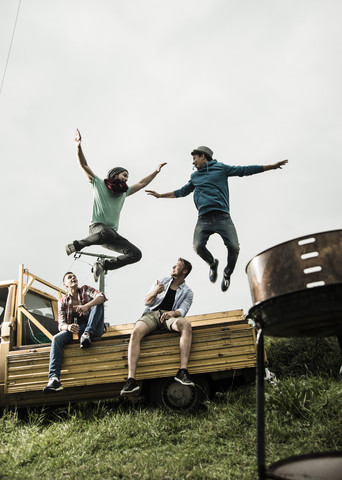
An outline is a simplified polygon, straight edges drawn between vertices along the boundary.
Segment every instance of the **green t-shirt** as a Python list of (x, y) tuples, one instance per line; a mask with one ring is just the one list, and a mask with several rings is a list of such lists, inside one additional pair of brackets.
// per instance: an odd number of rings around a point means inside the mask
[(92, 181), (93, 191), (93, 206), (91, 224), (100, 223), (110, 226), (117, 232), (118, 229), (120, 214), (122, 208), (126, 197), (130, 194), (131, 188), (128, 188), (127, 192), (120, 194), (113, 194), (107, 187), (103, 180), (96, 176), (94, 176)]

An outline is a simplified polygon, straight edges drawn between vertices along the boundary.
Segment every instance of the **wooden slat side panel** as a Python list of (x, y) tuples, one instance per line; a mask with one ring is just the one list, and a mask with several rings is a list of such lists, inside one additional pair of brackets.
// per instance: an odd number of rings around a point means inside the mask
[[(233, 325), (228, 328), (219, 325), (209, 326), (205, 329), (194, 329), (192, 348), (189, 361), (189, 369), (192, 374), (242, 368), (254, 367), (256, 362), (254, 330), (250, 325)], [(79, 348), (78, 344), (73, 344), (65, 347), (61, 379), (65, 387), (88, 385), (103, 384), (114, 382), (124, 382), (127, 375), (127, 354), (128, 338), (124, 339), (111, 338), (93, 344), (91, 348), (84, 351)], [(143, 341), (137, 372), (137, 379), (155, 378), (175, 375), (179, 365), (179, 335), (170, 333), (147, 336)], [(46, 385), (49, 361), (49, 347), (38, 351), (33, 349), (27, 351), (13, 352), (8, 357), (8, 366), (7, 393), (22, 392), (33, 390), (40, 390)]]

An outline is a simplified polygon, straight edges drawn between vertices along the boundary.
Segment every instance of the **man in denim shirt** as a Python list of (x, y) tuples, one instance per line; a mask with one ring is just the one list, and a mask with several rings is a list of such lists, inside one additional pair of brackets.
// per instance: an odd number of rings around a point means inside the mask
[(193, 159), (193, 164), (197, 171), (192, 174), (189, 182), (180, 189), (162, 194), (149, 190), (145, 191), (157, 198), (177, 198), (187, 196), (194, 191), (194, 202), (199, 214), (193, 237), (193, 247), (197, 254), (210, 266), (209, 277), (210, 281), (214, 283), (217, 279), (218, 260), (214, 258), (206, 246), (210, 236), (215, 233), (221, 236), (227, 249), (227, 264), (224, 270), (221, 285), (222, 291), (226, 291), (230, 284), (230, 277), (234, 270), (239, 253), (239, 243), (237, 233), (233, 222), (230, 216), (228, 177), (233, 176), (244, 176), (256, 174), (269, 170), (282, 168), (289, 160), (285, 160), (269, 165), (232, 166), (221, 163), (214, 159), (212, 150), (206, 146), (201, 146), (191, 152)]
[(130, 338), (128, 350), (128, 378), (121, 392), (121, 395), (129, 395), (138, 393), (140, 388), (135, 379), (137, 363), (140, 355), (140, 344), (142, 339), (149, 333), (157, 329), (165, 329), (169, 331), (175, 331), (180, 333), (180, 367), (174, 379), (185, 386), (195, 386), (188, 373), (187, 367), (192, 341), (192, 332), (190, 320), (184, 318), (188, 311), (193, 301), (193, 291), (185, 284), (185, 279), (192, 269), (191, 263), (180, 257), (177, 262), (172, 268), (171, 275), (157, 280), (152, 286), (145, 298), (145, 302), (146, 308), (142, 316), (136, 323)]

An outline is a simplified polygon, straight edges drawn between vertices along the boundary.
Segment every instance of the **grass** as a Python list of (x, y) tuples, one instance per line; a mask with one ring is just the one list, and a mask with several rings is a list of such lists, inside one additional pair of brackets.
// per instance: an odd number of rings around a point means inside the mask
[[(216, 479), (249, 480), (256, 478), (256, 425), (255, 384), (233, 389), (208, 401), (203, 409), (195, 413), (178, 414), (145, 405), (133, 406), (120, 400), (82, 404), (55, 409), (31, 409), (20, 412), (5, 410), (0, 419), (0, 479), (5, 480), (32, 480), (37, 478), (75, 480), (137, 479), (142, 480), (212, 480)], [(325, 375), (321, 376), (306, 375), (297, 377), (289, 377), (275, 384), (266, 386), (266, 465), (294, 454), (338, 450), (342, 449), (342, 381)]]

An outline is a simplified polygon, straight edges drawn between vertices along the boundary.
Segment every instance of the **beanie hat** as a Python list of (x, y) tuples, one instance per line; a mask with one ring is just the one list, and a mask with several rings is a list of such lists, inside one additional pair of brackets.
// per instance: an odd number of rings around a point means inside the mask
[(129, 171), (128, 170), (122, 167), (114, 167), (108, 172), (107, 177), (109, 178), (119, 174), (125, 171)]

